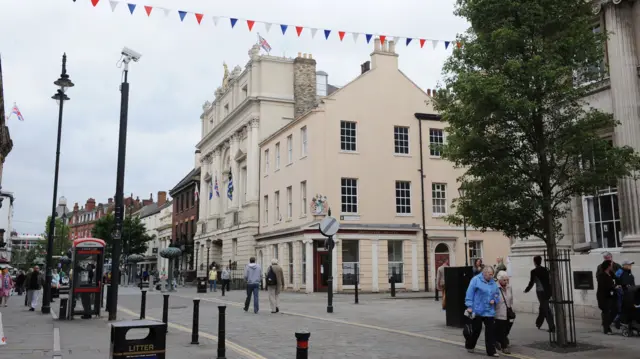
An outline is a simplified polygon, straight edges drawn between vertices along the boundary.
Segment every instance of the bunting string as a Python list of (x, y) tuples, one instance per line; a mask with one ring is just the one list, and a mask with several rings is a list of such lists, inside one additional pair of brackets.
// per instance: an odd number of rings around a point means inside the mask
[[(448, 50), (453, 44), (458, 48), (462, 47), (461, 43), (455, 40), (442, 40), (417, 37), (396, 36), (371, 32), (369, 33), (346, 31), (340, 30), (336, 31), (320, 27), (313, 27), (273, 23), (259, 20), (224, 16), (211, 16), (201, 13), (182, 10), (174, 10), (156, 6), (142, 5), (147, 17), (157, 16), (158, 12), (152, 10), (163, 10), (165, 18), (173, 14), (177, 14), (181, 22), (194, 20), (201, 26), (206, 19), (212, 21), (213, 25), (217, 27), (222, 19), (229, 24), (232, 29), (236, 29), (240, 24), (244, 23), (249, 32), (254, 31), (255, 25), (259, 23), (263, 25), (266, 32), (269, 33), (273, 25), (278, 25), (281, 33), (285, 35), (292, 26), (298, 38), (303, 34), (309, 32), (314, 40), (319, 29), (322, 30), (325, 40), (329, 40), (330, 37), (337, 37), (341, 43), (349, 32), (352, 36), (354, 43), (358, 43), (360, 35), (364, 35), (365, 42), (369, 44), (372, 38), (379, 38), (382, 44), (388, 40), (392, 40), (398, 45), (403, 43), (408, 47), (411, 43), (415, 44), (423, 49), (426, 43), (431, 43), (434, 50), (441, 44)], [(111, 11), (115, 12), (121, 3), (126, 5), (126, 10), (133, 16), (139, 5), (124, 1), (112, 0), (90, 0), (91, 4), (96, 8), (100, 4), (108, 1)]]

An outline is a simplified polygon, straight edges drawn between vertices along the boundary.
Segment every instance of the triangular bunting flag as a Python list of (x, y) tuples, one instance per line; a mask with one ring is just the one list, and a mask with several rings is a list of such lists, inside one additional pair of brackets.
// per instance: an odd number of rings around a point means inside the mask
[(296, 31), (299, 38), (303, 29), (303, 27), (301, 26), (296, 26)]
[(215, 25), (216, 27), (220, 18), (216, 16), (212, 17), (214, 23), (214, 27)]
[(285, 32), (286, 33), (288, 26), (289, 25), (285, 25), (281, 24), (281, 26), (280, 24), (281, 30), (284, 36)]
[(358, 33), (352, 33), (353, 39), (355, 44), (356, 43), (357, 43), (358, 38), (360, 34)]
[(234, 28), (235, 24), (236, 24), (237, 20), (236, 18), (230, 18), (230, 23), (232, 28)]
[(432, 45), (434, 50), (436, 48), (439, 41), (437, 40), (432, 40)]
[(402, 37), (394, 37), (393, 41), (394, 41), (395, 44), (397, 44), (401, 43), (402, 39)]
[(461, 42), (457, 41), (456, 44), (457, 48), (461, 48), (462, 46)]
[(411, 43), (412, 39), (413, 38), (407, 38), (406, 41), (406, 46), (407, 46)]
[(127, 3), (129, 4), (127, 4), (129, 9), (129, 10), (132, 15), (136, 7), (136, 4)]
[(247, 20), (247, 24), (249, 31), (252, 31), (252, 29), (255, 23), (255, 21), (251, 20)]
[(151, 12), (153, 8), (152, 6), (144, 6), (144, 8), (148, 16), (150, 16)]
[(271, 23), (264, 23), (266, 32), (268, 33), (269, 32), (272, 25)]
[(171, 9), (163, 8), (163, 10), (166, 18), (167, 17), (170, 15), (171, 11)]
[(313, 29), (312, 27), (311, 32), (312, 39), (316, 37), (315, 36), (317, 32), (318, 29), (314, 28)]
[(110, 4), (112, 12), (114, 12), (116, 8), (119, 3), (118, 1), (110, 0)]
[(201, 24), (201, 22), (203, 18), (203, 14), (195, 13), (196, 21), (197, 19), (198, 24)]
[(366, 39), (367, 43), (370, 43), (371, 37), (372, 39), (372, 34), (366, 34)]
[(331, 32), (331, 30), (324, 30), (325, 39), (329, 39), (328, 38)]
[(95, 7), (96, 7), (96, 6), (99, 2), (99, 0), (91, 0), (92, 5)]
[(343, 40), (345, 33), (344, 31), (339, 31), (338, 34), (339, 32), (339, 37), (341, 41)]
[(426, 41), (425, 39), (421, 39), (419, 40), (420, 44), (420, 46), (422, 49)]
[(184, 11), (179, 11), (178, 10), (181, 21), (183, 21), (186, 15), (186, 12)]
[(379, 37), (382, 45), (384, 45), (384, 44), (386, 37), (385, 35), (380, 35)]
[(445, 49), (448, 49), (449, 43), (450, 45), (450, 41), (446, 41), (444, 42), (445, 46)]

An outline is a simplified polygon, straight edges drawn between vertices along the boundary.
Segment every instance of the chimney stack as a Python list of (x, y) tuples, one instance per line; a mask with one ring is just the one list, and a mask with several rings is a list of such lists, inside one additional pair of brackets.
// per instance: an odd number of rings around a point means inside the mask
[(370, 70), (370, 65), (371, 65), (370, 61), (367, 61), (362, 64), (361, 65), (361, 74), (363, 74), (368, 71)]
[(77, 202), (74, 204), (73, 211), (76, 212), (79, 210), (79, 206)]
[(96, 205), (95, 199), (91, 198), (89, 198), (86, 203), (85, 208), (88, 211), (92, 211), (95, 207), (95, 203)]
[(311, 55), (304, 54), (301, 56), (300, 55), (294, 59), (294, 117), (296, 118), (315, 108), (317, 105), (316, 82), (316, 62)]
[(113, 204), (113, 198), (108, 198), (108, 203), (109, 205)]
[(166, 203), (167, 193), (166, 191), (158, 191), (157, 196), (158, 208)]

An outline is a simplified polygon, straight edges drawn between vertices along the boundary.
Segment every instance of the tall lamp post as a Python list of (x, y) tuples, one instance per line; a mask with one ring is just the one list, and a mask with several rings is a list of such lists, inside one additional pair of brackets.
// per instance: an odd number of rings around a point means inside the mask
[[(465, 266), (469, 266), (468, 257), (468, 242), (467, 233), (466, 216), (463, 215), (463, 226), (464, 236), (465, 244), (464, 242), (465, 252)], [(459, 188), (458, 190), (460, 198), (464, 200), (466, 190), (464, 184), (462, 184)]]
[[(203, 244), (200, 245), (200, 249), (202, 253), (203, 255), (204, 253), (204, 251), (205, 245)], [(201, 263), (200, 266), (203, 267), (203, 263)]]
[(208, 272), (209, 269), (210, 263), (210, 257), (209, 259), (211, 244), (212, 240), (211, 239), (207, 239), (206, 241), (207, 253), (207, 262), (206, 266)]
[(110, 304), (108, 320), (113, 321), (117, 319), (117, 306), (120, 268), (121, 243), (123, 226), (124, 204), (124, 184), (127, 128), (129, 89), (128, 76), (129, 64), (132, 60), (136, 63), (142, 56), (138, 53), (125, 47), (121, 53), (122, 55), (121, 62), (124, 66), (123, 73), (123, 81), (120, 88), (121, 94), (121, 101), (119, 131), (118, 157), (117, 164), (116, 188), (115, 201), (115, 227), (112, 236), (113, 240), (112, 259), (113, 277), (116, 278), (115, 285), (112, 286), (111, 295), (108, 302)]
[(195, 259), (195, 267), (196, 273), (197, 275), (198, 267), (198, 257), (199, 253), (200, 243), (198, 240), (196, 243), (195, 241), (195, 252), (196, 256)]
[(66, 89), (74, 86), (73, 82), (70, 80), (66, 70), (66, 52), (62, 58), (62, 71), (59, 79), (53, 83), (59, 88), (51, 98), (56, 100), (59, 105), (57, 138), (56, 153), (54, 175), (53, 196), (51, 216), (48, 226), (47, 242), (46, 269), (45, 284), (43, 290), (43, 298), (41, 310), (43, 314), (50, 314), (51, 289), (53, 258), (52, 259), (53, 251), (55, 222), (56, 216), (58, 178), (61, 140), (61, 129), (62, 123), (64, 102), (71, 99), (65, 93)]

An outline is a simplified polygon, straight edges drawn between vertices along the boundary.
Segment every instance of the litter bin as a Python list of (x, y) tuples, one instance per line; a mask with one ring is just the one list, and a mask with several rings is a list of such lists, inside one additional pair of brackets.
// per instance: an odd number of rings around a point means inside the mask
[(197, 280), (197, 293), (206, 293), (207, 291), (207, 281), (206, 277), (199, 277)]
[(445, 282), (446, 304), (446, 325), (452, 327), (463, 328), (464, 324), (464, 312), (466, 309), (464, 302), (465, 301), (466, 291), (473, 276), (473, 270), (471, 266), (464, 267), (445, 267)]
[[(167, 323), (147, 320), (138, 320), (134, 321), (124, 321), (111, 324), (111, 340), (110, 353), (109, 357), (113, 359), (165, 359)], [(127, 339), (127, 332), (133, 329), (140, 330), (148, 329), (148, 333), (146, 337), (139, 339)]]

